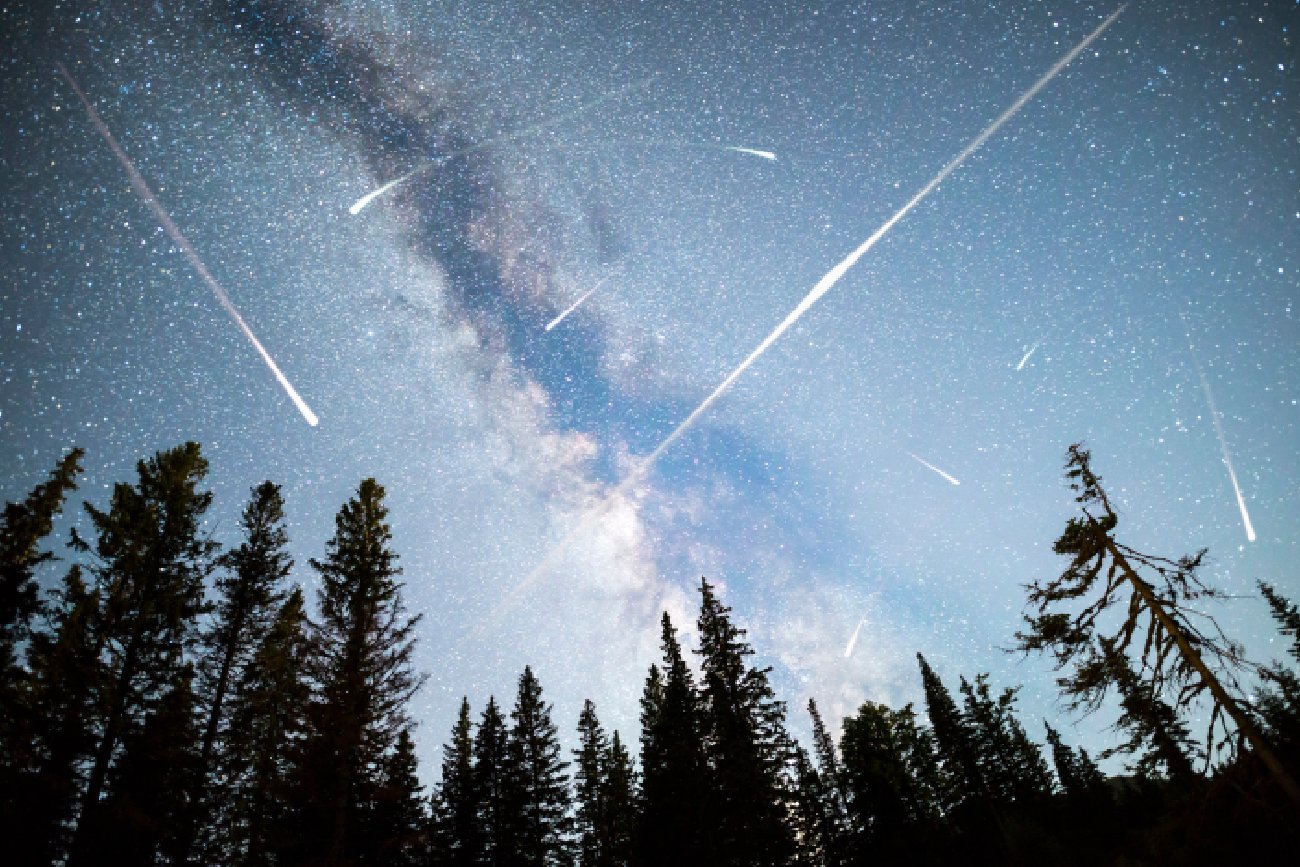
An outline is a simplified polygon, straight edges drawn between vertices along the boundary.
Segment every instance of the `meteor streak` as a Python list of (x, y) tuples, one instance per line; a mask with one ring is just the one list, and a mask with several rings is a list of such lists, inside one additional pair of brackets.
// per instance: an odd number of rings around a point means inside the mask
[(843, 656), (847, 659), (851, 657), (855, 648), (862, 628), (865, 623), (865, 618), (860, 620), (852, 634), (844, 650)]
[(644, 252), (649, 245), (646, 243), (637, 248), (630, 256), (625, 257), (617, 263), (591, 288), (545, 326), (545, 331), (549, 332), (556, 327), (575, 310), (611, 279), (626, 268), (628, 261)]
[(622, 98), (627, 92), (646, 86), (657, 77), (657, 73), (640, 81), (634, 82), (570, 111), (522, 128), (458, 150), (444, 156), (432, 158), (423, 164), (367, 193), (349, 207), (349, 213), (354, 216), (374, 201), (392, 189), (431, 169), (444, 165), (451, 160), (533, 134), (583, 114), (604, 103)]
[(954, 486), (960, 486), (960, 481), (948, 473), (918, 456), (910, 451), (907, 453), (915, 460), (927, 468), (938, 474)]
[(1256, 541), (1256, 536), (1229, 452), (1221, 420), (1221, 416), (1216, 406), (1212, 391), (1189, 337), (1188, 347), (1209, 408), (1213, 425), (1221, 450), (1222, 459), (1228, 473), (1235, 495), (1236, 501), (1248, 541), (1252, 542)]
[(405, 182), (431, 166), (436, 164), (427, 164), (384, 184), (378, 188), (364, 195), (349, 207), (349, 213), (354, 216), (357, 214), (374, 200), (393, 188)]
[[(1044, 88), (1055, 77), (1114, 23), (1127, 7), (1126, 2), (1107, 17), (1079, 43), (1062, 57), (985, 129), (973, 139), (923, 187), (857, 248), (829, 271), (794, 309), (722, 383), (644, 459), (640, 461), (603, 501), (590, 509), (538, 566), (531, 572), (500, 602), (489, 616), (489, 622), (497, 617), (529, 586), (567, 551), (578, 537), (603, 515), (610, 505), (628, 494), (647, 474), (660, 457), (713, 406), (744, 372), (842, 278), (846, 272), (901, 220), (926, 198), (950, 175)], [(486, 621), (475, 634), (487, 627)]]
[(1016, 367), (1016, 371), (1021, 371), (1031, 357), (1039, 347), (1041, 341), (1039, 341), (1034, 343), (1021, 359)]
[(309, 425), (315, 427), (320, 420), (302, 398), (249, 327), (224, 290), (202, 261), (161, 204), (130, 158), (120, 146), (79, 85), (62, 63), (56, 61), (56, 67), (80, 100), (94, 126), (126, 171), (135, 192), (148, 207), (193, 268), (213, 293), (220, 304), (251, 344)]
[(776, 161), (777, 157), (775, 153), (769, 151), (740, 146), (725, 146), (725, 149), (734, 152), (756, 156), (771, 161)]
[(969, 143), (904, 205), (859, 246), (828, 272), (794, 309), (722, 383), (649, 455), (631, 478), (640, 478), (673, 443), (695, 424), (762, 354), (766, 351), (840, 280), (849, 269), (904, 217), (935, 190), (941, 183), (1029, 102), (1045, 86), (1110, 26), (1127, 7), (1124, 3), (1085, 38), (1058, 61), (992, 123)]
[(545, 331), (549, 332), (558, 325), (571, 313), (576, 309), (607, 282), (613, 274), (612, 272), (601, 279), (591, 288), (545, 326)]

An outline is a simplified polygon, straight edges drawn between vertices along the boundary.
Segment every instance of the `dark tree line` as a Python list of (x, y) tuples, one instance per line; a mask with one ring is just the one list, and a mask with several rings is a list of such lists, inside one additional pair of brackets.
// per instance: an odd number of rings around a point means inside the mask
[[(833, 732), (810, 700), (811, 750), (789, 736), (786, 710), (741, 629), (707, 580), (700, 580), (696, 648), (684, 648), (667, 612), (661, 620), (661, 656), (644, 677), (637, 757), (586, 701), (567, 753), (539, 680), (525, 667), (509, 708), (490, 697), (477, 714), (466, 697), (443, 750), (437, 782), (426, 790), (417, 765), (409, 703), (423, 681), (411, 664), (419, 616), (407, 611), (381, 486), (368, 478), (341, 508), (323, 557), (308, 561), (319, 579), (313, 606), (292, 581), (283, 498), (271, 481), (255, 487), (241, 518), (241, 543), (224, 552), (205, 532), (207, 464), (197, 444), (189, 443), (138, 463), (135, 482), (116, 485), (105, 508), (85, 504), (85, 534), (72, 528), (67, 553), (58, 557), (48, 541), (80, 471), (81, 451), (71, 451), (29, 495), (0, 514), (0, 827), (8, 863), (19, 865), (448, 865), (452, 867), (664, 867), (769, 865), (1219, 863), (1296, 848), (1289, 782), (1300, 763), (1300, 672), (1281, 663), (1252, 670), (1234, 643), (1194, 620), (1188, 601), (1214, 596), (1195, 576), (1202, 555), (1170, 561), (1131, 550), (1113, 537), (1119, 519), (1081, 447), (1072, 447), (1067, 471), (1082, 507), (1055, 547), (1071, 564), (1057, 580), (1032, 584), (1021, 650), (1053, 653), (1065, 699), (1086, 711), (1113, 700), (1125, 776), (1108, 778), (1089, 755), (1046, 725), (1043, 746), (1016, 712), (1016, 688), (996, 688), (985, 673), (946, 681), (918, 654), (921, 707), (865, 703)], [(1300, 663), (1300, 612), (1269, 584), (1260, 589)], [(1209, 696), (1208, 737), (1192, 736), (1193, 701)]]

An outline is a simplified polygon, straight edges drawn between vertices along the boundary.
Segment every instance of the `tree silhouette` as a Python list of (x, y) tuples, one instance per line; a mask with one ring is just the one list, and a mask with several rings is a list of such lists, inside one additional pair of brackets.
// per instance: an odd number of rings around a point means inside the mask
[(189, 655), (199, 638), (198, 617), (205, 611), (204, 582), (211, 569), (217, 545), (200, 534), (201, 520), (211, 502), (211, 494), (197, 489), (209, 469), (197, 443), (190, 442), (137, 464), (137, 485), (116, 484), (108, 511), (85, 505), (96, 535), (94, 550), (74, 534), (77, 549), (95, 556), (90, 568), (101, 604), (97, 639), (107, 676), (100, 681), (96, 703), (95, 740), (69, 861), (73, 865), (98, 861), (97, 850), (116, 832), (101, 807), (111, 799), (111, 774), (119, 762), (148, 767), (156, 758), (137, 754), (139, 750), (171, 750), (171, 739), (154, 732), (163, 722), (155, 719), (149, 737), (142, 733), (154, 715), (164, 714), (168, 721), (184, 716), (172, 703), (193, 698), (187, 686), (180, 687), (192, 674)]
[[(1074, 706), (1094, 710), (1130, 668), (1118, 659), (1134, 650), (1144, 684), (1126, 691), (1132, 701), (1172, 693), (1171, 710), (1177, 713), (1205, 694), (1211, 704), (1205, 744), (1214, 747), (1216, 727), (1229, 717), (1296, 806), (1300, 808), (1300, 790), (1233, 693), (1241, 694), (1235, 675), (1247, 667), (1239, 646), (1225, 637), (1213, 619), (1198, 614), (1190, 604), (1219, 595), (1196, 577), (1206, 551), (1174, 560), (1141, 553), (1116, 541), (1112, 534), (1120, 521), (1091, 465), (1091, 454), (1077, 443), (1068, 449), (1066, 473), (1082, 515), (1070, 518), (1053, 550), (1071, 559), (1061, 576), (1049, 582), (1036, 581), (1027, 587), (1031, 612), (1024, 617), (1028, 628), (1017, 634), (1019, 650), (1052, 652), (1058, 670), (1072, 669), (1057, 682)], [(1120, 610), (1119, 625), (1109, 629), (1102, 626), (1102, 614)], [(1082, 608), (1059, 610), (1073, 603)]]
[(374, 479), (366, 479), (337, 515), (335, 534), (327, 543), (325, 559), (309, 561), (321, 578), (318, 602), (320, 620), (310, 626), (310, 673), (315, 693), (309, 714), (309, 728), (305, 749), (303, 792), (311, 794), (307, 802), (307, 826), (324, 829), (317, 839), (305, 839), (323, 865), (340, 865), (354, 859), (373, 860), (375, 852), (361, 850), (364, 823), (382, 781), (380, 770), (402, 731), (411, 725), (406, 704), (422, 683), (410, 667), (419, 615), (408, 617), (402, 599), (396, 556), (389, 547), (391, 540), (383, 489)]
[(789, 794), (794, 787), (787, 775), (792, 756), (792, 743), (784, 728), (784, 705), (776, 699), (768, 680), (769, 669), (751, 668), (747, 661), (754, 652), (744, 640), (745, 632), (731, 621), (730, 609), (719, 600), (707, 580), (701, 579), (701, 607), (698, 622), (702, 676), (701, 701), (702, 734), (711, 783), (706, 813), (712, 844), (708, 852), (714, 863), (753, 866), (782, 864), (793, 854), (794, 838), (786, 821)]

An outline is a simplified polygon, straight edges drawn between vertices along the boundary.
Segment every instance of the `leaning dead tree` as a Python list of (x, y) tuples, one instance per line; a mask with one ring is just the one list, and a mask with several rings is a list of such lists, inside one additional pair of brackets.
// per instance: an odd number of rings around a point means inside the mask
[(1090, 465), (1090, 453), (1077, 443), (1069, 448), (1065, 474), (1080, 506), (1080, 516), (1070, 518), (1053, 550), (1072, 559), (1068, 567), (1055, 580), (1028, 584), (1027, 628), (1017, 634), (1019, 651), (1051, 652), (1058, 671), (1068, 672), (1057, 680), (1073, 710), (1095, 711), (1112, 688), (1118, 689), (1114, 653), (1132, 656), (1143, 689), (1153, 700), (1168, 696), (1174, 709), (1181, 711), (1203, 696), (1210, 704), (1206, 748), (1247, 742), (1296, 806), (1300, 808), (1300, 788), (1278, 759), (1241, 699), (1240, 674), (1257, 670), (1245, 659), (1242, 647), (1225, 636), (1214, 618), (1197, 610), (1194, 604), (1220, 595), (1196, 577), (1205, 551), (1175, 560), (1144, 554), (1116, 541), (1113, 534), (1119, 519)]

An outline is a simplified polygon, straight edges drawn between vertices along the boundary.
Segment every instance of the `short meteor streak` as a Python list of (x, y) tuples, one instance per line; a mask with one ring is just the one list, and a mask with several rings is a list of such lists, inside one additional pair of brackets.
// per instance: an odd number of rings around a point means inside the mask
[(865, 623), (865, 617), (859, 621), (846, 646), (843, 654), (844, 658), (851, 658), (861, 631)]
[(771, 161), (777, 161), (777, 156), (774, 152), (746, 147), (740, 146), (725, 146), (725, 149), (734, 152), (751, 155)]
[(1022, 371), (1026, 364), (1039, 347), (1041, 341), (1039, 342), (1035, 342), (1024, 355), (1016, 367), (1016, 371)]
[(1227, 470), (1235, 495), (1236, 501), (1248, 541), (1252, 542), (1256, 541), (1256, 536), (1229, 452), (1219, 412), (1216, 405), (1211, 388), (1189, 339), (1188, 347), (1209, 408), (1213, 425), (1221, 450), (1222, 459)]
[(76, 94), (90, 118), (92, 123), (127, 172), (133, 189), (152, 212), (161, 225), (251, 344), (309, 425), (316, 426), (320, 420), (298, 393), (247, 324), (224, 290), (202, 261), (161, 204), (130, 158), (120, 146), (83, 91), (62, 63), (56, 62), (58, 70)]
[(396, 187), (425, 172), (444, 165), (451, 160), (531, 135), (588, 112), (601, 104), (622, 98), (628, 92), (646, 86), (657, 77), (657, 73), (640, 81), (634, 82), (568, 112), (458, 150), (443, 156), (434, 158), (362, 196), (348, 208), (350, 214), (355, 216), (374, 201)]
[(489, 619), (494, 619), (543, 573), (551, 567), (596, 520), (615, 502), (628, 495), (632, 488), (641, 482), (661, 456), (696, 423), (745, 372), (767, 350), (839, 281), (850, 268), (1014, 116), (1072, 61), (1085, 50), (1114, 23), (1127, 7), (1127, 2), (1106, 18), (1087, 36), (1061, 58), (982, 132), (973, 139), (922, 188), (857, 248), (829, 271), (794, 309), (722, 383), (644, 459), (637, 464), (607, 498), (588, 511), (541, 563), (496, 606)]
[(597, 283), (574, 302), (566, 309), (545, 326), (545, 331), (549, 332), (557, 326), (609, 280), (613, 273), (611, 273), (600, 279)]
[(951, 484), (957, 486), (961, 485), (960, 481), (948, 473), (913, 453), (909, 451), (908, 454), (919, 463), (941, 476)]

